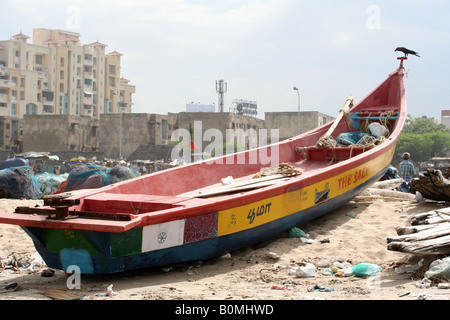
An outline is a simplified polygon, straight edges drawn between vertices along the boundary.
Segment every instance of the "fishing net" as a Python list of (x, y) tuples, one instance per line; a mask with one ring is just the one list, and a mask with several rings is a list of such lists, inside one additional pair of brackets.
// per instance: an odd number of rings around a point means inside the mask
[(33, 174), (33, 169), (28, 166), (22, 166), (18, 167), (14, 167), (0, 170), (0, 198), (22, 199), (22, 198), (35, 200), (42, 197), (42, 193), (39, 186), (38, 182)]
[(118, 182), (127, 180), (139, 176), (139, 173), (126, 167), (120, 166), (116, 166), (112, 168), (106, 168), (98, 167), (94, 168), (84, 165), (82, 165), (72, 170), (69, 175), (63, 186), (60, 185), (55, 193), (84, 189), (98, 188)]
[(44, 195), (49, 195), (55, 192), (59, 186), (62, 182), (67, 180), (68, 176), (68, 174), (67, 173), (59, 175), (51, 173), (45, 172), (44, 173), (40, 173), (35, 176), (38, 183), (43, 194)]

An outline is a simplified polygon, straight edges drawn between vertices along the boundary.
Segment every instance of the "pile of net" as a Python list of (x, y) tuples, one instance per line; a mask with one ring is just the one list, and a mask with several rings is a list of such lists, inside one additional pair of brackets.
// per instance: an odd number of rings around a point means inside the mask
[(67, 173), (59, 175), (51, 173), (45, 172), (35, 175), (35, 176), (43, 195), (49, 195), (54, 193), (58, 188), (61, 183), (67, 180), (69, 174)]
[(21, 166), (19, 167), (13, 167), (1, 170), (0, 171), (0, 198), (21, 199), (31, 199), (33, 200), (40, 199), (43, 195), (40, 189), (38, 182), (33, 174), (33, 169), (29, 166)]
[(108, 185), (140, 176), (140, 173), (123, 166), (116, 166), (112, 168), (95, 167), (91, 166), (82, 165), (71, 170), (67, 180), (61, 183), (58, 188), (54, 193), (54, 194), (76, 190), (99, 188)]

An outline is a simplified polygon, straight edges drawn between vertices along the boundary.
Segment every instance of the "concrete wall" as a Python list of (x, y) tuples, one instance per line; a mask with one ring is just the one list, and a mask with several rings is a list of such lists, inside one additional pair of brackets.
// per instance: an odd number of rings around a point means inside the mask
[(66, 115), (40, 115), (36, 116), (26, 115), (24, 119), (23, 142), (24, 140), (23, 152), (42, 152), (62, 150), (85, 151), (98, 151), (99, 147), (98, 134), (99, 136), (99, 121), (90, 117), (81, 117)]
[(265, 112), (265, 126), (268, 130), (275, 129), (279, 129), (279, 140), (281, 141), (316, 128), (334, 120), (334, 118), (315, 111), (304, 111), (300, 113), (300, 127), (299, 129), (298, 112)]
[[(142, 113), (102, 114), (99, 121), (91, 117), (81, 117), (66, 115), (40, 115), (34, 116), (28, 115), (24, 117), (23, 152), (79, 151), (86, 152), (97, 152), (109, 158), (117, 159), (121, 156), (126, 159), (142, 146), (159, 145), (170, 145), (172, 134), (176, 129), (184, 129), (189, 130), (190, 124), (194, 133), (194, 142), (200, 140), (199, 147), (205, 147), (216, 141), (205, 140), (205, 132), (209, 129), (216, 129), (222, 133), (223, 144), (229, 142), (226, 135), (227, 130), (232, 133), (242, 129), (247, 135), (251, 129), (256, 131), (256, 143), (245, 136), (242, 147), (249, 148), (259, 145), (260, 134), (265, 132), (259, 129), (267, 129), (268, 140), (270, 144), (270, 129), (279, 129), (279, 141), (295, 136), (298, 126), (296, 112), (266, 113), (266, 121), (259, 119), (226, 112), (221, 113), (213, 112), (183, 112), (178, 114), (159, 115)], [(301, 112), (301, 119), (302, 133), (333, 120), (333, 118), (317, 112)], [(122, 144), (120, 148), (120, 139), (122, 131)]]

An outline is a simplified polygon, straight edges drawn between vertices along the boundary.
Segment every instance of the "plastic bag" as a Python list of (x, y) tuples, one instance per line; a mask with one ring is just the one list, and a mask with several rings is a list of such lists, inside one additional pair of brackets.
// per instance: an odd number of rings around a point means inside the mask
[(302, 230), (298, 228), (294, 227), (295, 228), (290, 229), (288, 234), (289, 238), (301, 238), (307, 235), (306, 234), (303, 230)]
[(367, 263), (361, 263), (356, 265), (352, 268), (352, 270), (353, 274), (358, 277), (372, 276), (377, 274), (378, 272), (382, 270), (383, 269), (379, 266), (375, 264)]
[(425, 277), (433, 281), (440, 280), (446, 280), (444, 281), (450, 280), (450, 257), (448, 257), (443, 259), (442, 258), (441, 262), (436, 265), (432, 267), (425, 273)]
[(389, 134), (389, 130), (384, 126), (379, 123), (375, 122), (372, 122), (368, 127), (368, 128), (371, 133), (372, 134), (378, 138), (383, 137), (381, 136), (387, 137)]

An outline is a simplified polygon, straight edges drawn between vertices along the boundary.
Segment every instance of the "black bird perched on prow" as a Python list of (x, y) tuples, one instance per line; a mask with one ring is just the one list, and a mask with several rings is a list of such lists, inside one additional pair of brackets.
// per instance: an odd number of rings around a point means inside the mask
[(418, 57), (420, 57), (418, 53), (412, 50), (408, 49), (404, 47), (397, 47), (394, 51), (394, 52), (399, 51), (404, 53), (406, 58), (408, 55), (409, 54), (414, 55)]

